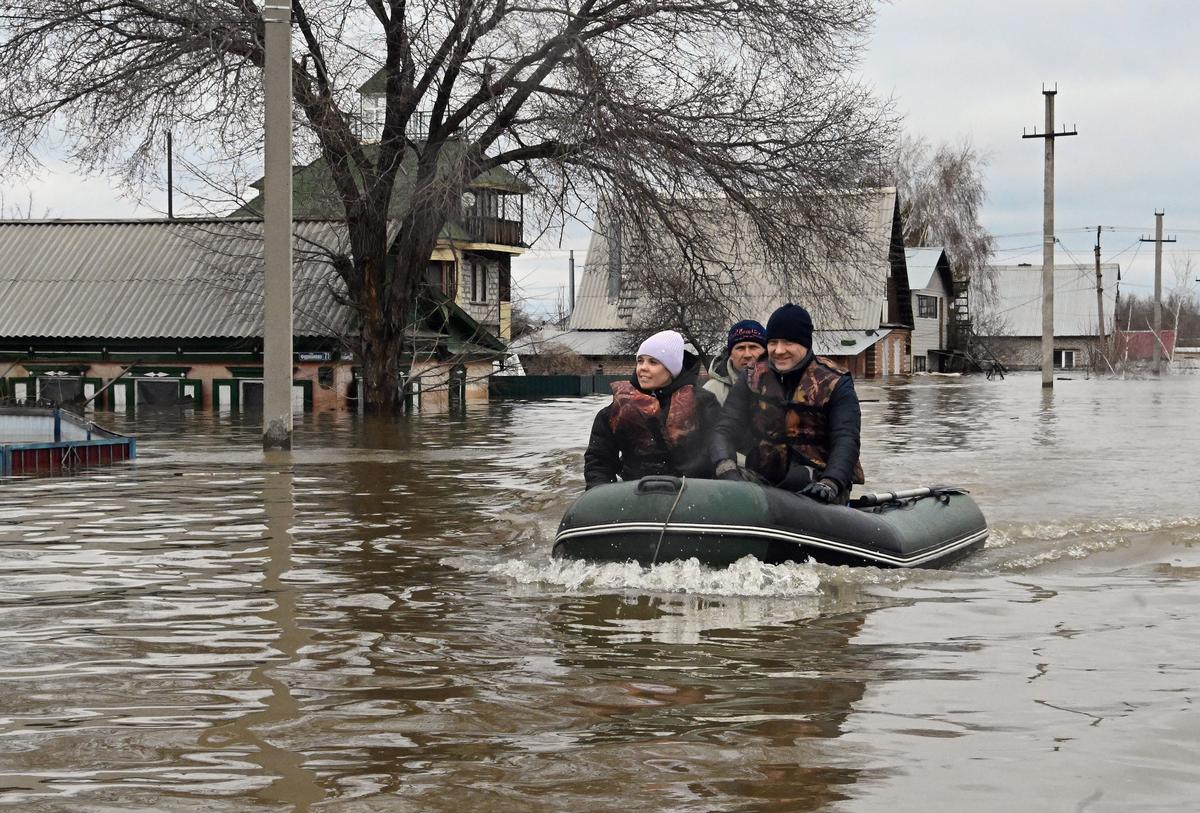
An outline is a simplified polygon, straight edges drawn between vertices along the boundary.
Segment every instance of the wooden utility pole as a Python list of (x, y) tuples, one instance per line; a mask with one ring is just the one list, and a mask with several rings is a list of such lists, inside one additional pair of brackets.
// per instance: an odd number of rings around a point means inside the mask
[(1154, 337), (1152, 361), (1153, 371), (1156, 375), (1161, 374), (1162, 343), (1161, 339), (1162, 319), (1162, 243), (1167, 242), (1176, 242), (1175, 238), (1163, 239), (1163, 219), (1165, 211), (1156, 211), (1156, 233), (1153, 239), (1144, 237), (1140, 238), (1142, 242), (1152, 242), (1156, 243), (1155, 252), (1154, 321), (1153, 325)]
[(1054, 142), (1057, 137), (1078, 135), (1076, 129), (1054, 132), (1054, 99), (1058, 91), (1054, 89), (1042, 91), (1045, 98), (1045, 133), (1038, 134), (1035, 126), (1033, 134), (1023, 133), (1023, 138), (1042, 138), (1045, 143), (1044, 174), (1044, 207), (1042, 332), (1042, 387), (1053, 388), (1054, 307)]
[(265, 30), (264, 92), (265, 96), (264, 273), (264, 333), (263, 374), (264, 378), (263, 439), (264, 449), (290, 449), (293, 424), (291, 396), (293, 360), (292, 333), (292, 191), (291, 120), (292, 78), (290, 48), (291, 24), (291, 6), (283, 0), (267, 0), (262, 12)]

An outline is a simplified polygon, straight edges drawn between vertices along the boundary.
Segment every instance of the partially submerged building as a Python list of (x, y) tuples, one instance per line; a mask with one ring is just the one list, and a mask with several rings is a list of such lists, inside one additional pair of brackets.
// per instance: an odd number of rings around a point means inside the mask
[[(816, 328), (813, 351), (832, 358), (863, 379), (910, 372), (910, 342), (913, 330), (913, 310), (896, 189), (888, 188), (858, 193), (853, 208), (859, 220), (849, 258), (834, 264), (817, 257), (812, 268), (785, 275), (753, 252), (728, 248), (711, 262), (731, 268), (737, 284), (728, 286), (717, 332), (740, 319), (753, 318), (765, 323), (772, 310), (789, 301), (807, 306), (812, 313)], [(626, 339), (641, 310), (653, 306), (629, 269), (646, 248), (622, 237), (622, 227), (603, 218), (596, 222), (570, 319), (565, 329), (550, 329), (524, 342), (522, 352), (537, 353), (552, 347), (576, 354), (607, 373), (632, 370), (633, 359)], [(842, 281), (836, 304), (826, 294), (830, 279)], [(729, 230), (720, 219), (712, 224), (718, 243)], [(817, 294), (811, 286), (814, 277), (821, 279)]]
[[(262, 410), (262, 221), (240, 219), (179, 219), (171, 220), (61, 220), (0, 222), (0, 395), (20, 400), (88, 400), (102, 408), (125, 411), (153, 405), (190, 404), (198, 408)], [(356, 405), (358, 373), (353, 351), (357, 320), (344, 298), (345, 287), (328, 260), (330, 254), (346, 251), (346, 230), (342, 222), (315, 220), (295, 223), (293, 396), (295, 410), (344, 409)], [(417, 312), (404, 357), (398, 361), (411, 387), (438, 390), (458, 383), (465, 397), (486, 398), (486, 378), (506, 345), (453, 302), (441, 299)]]
[[(1029, 264), (991, 266), (998, 300), (986, 309), (979, 309), (973, 315), (973, 330), (997, 360), (1010, 369), (1040, 370), (1042, 358), (1042, 266)], [(1058, 370), (1087, 366), (1111, 334), (1114, 299), (1107, 296), (1119, 275), (1119, 264), (1101, 264), (1101, 284), (1105, 292), (1106, 328), (1104, 335), (1100, 334), (1097, 307), (1097, 278), (1095, 266), (1086, 264), (1056, 264), (1054, 271), (1054, 365)]]
[(940, 247), (905, 248), (907, 270), (912, 290), (913, 331), (911, 341), (912, 373), (943, 372), (948, 369), (952, 321), (952, 305), (954, 301), (954, 284), (950, 265), (944, 249)]
[[(532, 190), (503, 166), (477, 170), (459, 200), (460, 205), (441, 231), (427, 270), (427, 283), (441, 291), (476, 322), (505, 344), (512, 339), (511, 260), (527, 251), (523, 230), (524, 196)], [(318, 159), (308, 164), (293, 167), (293, 214), (297, 219), (344, 220), (345, 208), (326, 161)], [(360, 87), (362, 153), (369, 162), (377, 161), (386, 98), (386, 71), (380, 70)], [(407, 149), (397, 172), (388, 212), (399, 219), (414, 202), (414, 180), (419, 172), (415, 150)], [(438, 171), (442, 176), (460, 172), (467, 155), (467, 143), (453, 137), (440, 145)], [(250, 186), (260, 192), (238, 208), (230, 217), (260, 219), (263, 213), (262, 178)], [(421, 137), (422, 117), (416, 116), (410, 136)], [(448, 180), (444, 188), (436, 188), (433, 194), (448, 195), (453, 184)], [(427, 205), (444, 205), (440, 200)]]

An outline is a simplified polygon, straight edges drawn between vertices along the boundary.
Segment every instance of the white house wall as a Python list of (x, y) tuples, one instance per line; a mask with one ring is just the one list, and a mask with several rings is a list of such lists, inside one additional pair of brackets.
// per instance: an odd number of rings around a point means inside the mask
[[(912, 336), (912, 353), (914, 358), (928, 355), (930, 351), (946, 349), (947, 304), (950, 298), (942, 283), (937, 286), (919, 290), (913, 292), (913, 302), (914, 328)], [(919, 317), (918, 295), (934, 297), (937, 301), (938, 317)]]

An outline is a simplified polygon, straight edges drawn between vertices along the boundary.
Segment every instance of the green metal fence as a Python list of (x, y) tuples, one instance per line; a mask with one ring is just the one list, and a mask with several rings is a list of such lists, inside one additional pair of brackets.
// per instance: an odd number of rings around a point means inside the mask
[(596, 394), (609, 394), (611, 382), (626, 380), (630, 377), (626, 374), (612, 375), (543, 375), (521, 376), (492, 376), (489, 381), (489, 397), (495, 399), (529, 399), (559, 397), (578, 397)]

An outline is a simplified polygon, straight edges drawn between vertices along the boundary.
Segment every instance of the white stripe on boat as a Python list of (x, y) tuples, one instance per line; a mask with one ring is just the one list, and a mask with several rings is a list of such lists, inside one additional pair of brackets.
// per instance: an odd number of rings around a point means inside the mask
[[(786, 530), (747, 526), (680, 523), (671, 523), (666, 526), (666, 531), (679, 533), (737, 535), (757, 537), (773, 540), (791, 541), (796, 543), (854, 555), (901, 567), (913, 567), (985, 540), (988, 533), (987, 528), (928, 550), (908, 556), (898, 556), (851, 544), (806, 535)], [(638, 522), (634, 523), (616, 523), (575, 528), (559, 532), (555, 540), (555, 545), (572, 538), (609, 534), (616, 532), (645, 533), (659, 533), (664, 531), (664, 523)]]

